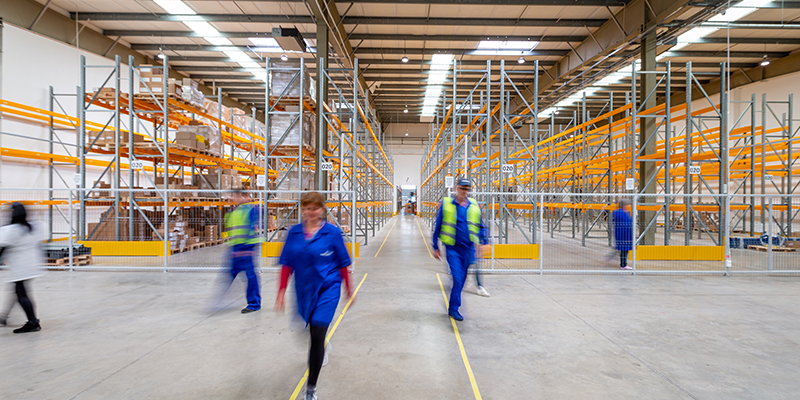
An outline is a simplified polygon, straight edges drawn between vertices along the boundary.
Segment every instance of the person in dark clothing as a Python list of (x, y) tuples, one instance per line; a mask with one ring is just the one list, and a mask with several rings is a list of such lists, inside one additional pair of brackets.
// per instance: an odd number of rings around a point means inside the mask
[[(13, 331), (16, 333), (22, 333), (33, 332), (41, 330), (40, 322), (36, 317), (34, 305), (28, 292), (29, 285), (31, 280), (43, 274), (42, 263), (42, 253), (41, 242), (44, 238), (42, 229), (33, 226), (28, 222), (26, 209), (21, 203), (15, 202), (12, 206), (12, 217), (10, 223), (0, 228), (0, 248), (4, 248), (3, 255), (9, 273), (8, 281), (14, 284), (16, 299), (24, 311), (28, 319), (24, 326)], [(8, 311), (0, 315), (0, 325), (7, 325)]]
[(615, 246), (617, 251), (619, 251), (620, 261), (620, 269), (627, 270), (633, 269), (627, 263), (628, 254), (632, 249), (633, 237), (632, 220), (629, 208), (629, 204), (625, 199), (618, 200), (617, 209), (613, 211), (612, 216), (614, 227)]

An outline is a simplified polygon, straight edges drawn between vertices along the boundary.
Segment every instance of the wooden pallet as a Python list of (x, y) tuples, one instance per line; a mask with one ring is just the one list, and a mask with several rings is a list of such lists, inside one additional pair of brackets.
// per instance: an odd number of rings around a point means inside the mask
[(200, 242), (196, 243), (189, 245), (189, 251), (194, 250), (200, 249), (206, 247), (206, 242)]
[[(278, 146), (271, 146), (270, 149), (285, 155), (297, 154), (298, 146), (296, 145), (280, 145)], [(314, 148), (308, 145), (304, 144), (302, 147), (304, 155), (306, 153), (315, 154)]]
[[(773, 252), (793, 252), (797, 250), (798, 249), (778, 246), (773, 246), (772, 249)], [(767, 252), (769, 251), (769, 247), (768, 246), (756, 245), (750, 245), (747, 249), (755, 250), (763, 252)]]
[[(92, 254), (82, 254), (84, 255), (73, 256), (73, 266), (79, 266), (88, 265), (92, 264)], [(63, 257), (65, 258), (54, 259), (48, 258), (46, 262), (45, 261), (45, 266), (62, 267), (69, 267), (69, 257)]]
[[(201, 150), (191, 147), (175, 143), (169, 143), (168, 147), (174, 149), (185, 151), (205, 156), (218, 158), (221, 156), (208, 150)], [(135, 149), (155, 151), (162, 151), (163, 147), (163, 144), (158, 144), (151, 142), (147, 142), (141, 143), (142, 142), (133, 144)]]

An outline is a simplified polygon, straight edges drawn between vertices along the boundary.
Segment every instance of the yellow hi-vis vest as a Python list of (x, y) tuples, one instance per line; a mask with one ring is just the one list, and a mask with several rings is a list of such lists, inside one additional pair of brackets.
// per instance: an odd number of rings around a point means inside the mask
[(249, 218), (252, 207), (251, 205), (243, 204), (225, 216), (226, 237), (230, 238), (229, 244), (233, 246), (239, 244), (256, 244), (260, 241), (255, 230), (250, 229), (250, 220)]
[[(455, 241), (457, 217), (457, 210), (452, 197), (447, 197), (443, 199), (442, 211), (443, 215), (441, 228), (439, 237), (443, 244), (450, 246), (455, 245)], [(467, 220), (469, 227), (469, 236), (471, 241), (476, 244), (479, 244), (480, 238), (479, 238), (481, 218), (481, 211), (476, 199), (468, 198), (470, 204), (467, 210)]]

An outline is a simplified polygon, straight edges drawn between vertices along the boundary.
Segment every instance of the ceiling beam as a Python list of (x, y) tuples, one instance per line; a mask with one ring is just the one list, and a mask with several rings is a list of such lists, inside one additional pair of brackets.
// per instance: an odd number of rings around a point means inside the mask
[(623, 0), (583, 0), (579, 1), (571, 0), (343, 0), (338, 3), (366, 3), (389, 4), (421, 4), (444, 5), (474, 5), (497, 6), (611, 6), (611, 7), (624, 5), (627, 1)]
[[(419, 18), (397, 17), (352, 16), (344, 18), (342, 25), (417, 25), (426, 26), (430, 25), (465, 26), (500, 26), (535, 27), (598, 27), (604, 24), (606, 19), (570, 19), (566, 18), (556, 19), (526, 19), (504, 18)], [(293, 24), (315, 24), (313, 17), (306, 15), (274, 15), (252, 14), (195, 14), (190, 16), (198, 21), (215, 22)], [(182, 22), (187, 19), (185, 15), (180, 15), (161, 13), (148, 13), (70, 12), (70, 18), (79, 21), (164, 21)]]
[[(401, 55), (403, 54), (412, 55), (445, 54), (462, 55), (485, 56), (496, 57), (492, 54), (480, 54), (478, 50), (468, 50), (452, 48), (427, 49), (419, 48), (357, 48), (358, 54), (396, 54)], [(159, 44), (151, 43), (149, 44), (131, 44), (132, 49), (138, 51), (200, 51), (221, 52), (231, 47), (235, 47), (245, 52), (250, 52), (253, 50), (247, 46), (224, 46), (189, 44)], [(512, 56), (510, 51), (508, 56), (516, 57), (521, 56), (529, 57), (546, 56), (563, 56), (569, 52), (569, 50), (538, 50), (534, 49), (529, 51), (514, 51)], [(277, 50), (273, 52), (264, 52), (260, 54), (283, 54), (284, 50)]]
[(765, 21), (752, 21), (722, 22), (712, 22), (708, 21), (700, 24), (701, 27), (712, 27), (724, 29), (728, 28), (735, 29), (758, 29), (756, 30), (765, 29), (800, 29), (800, 23), (788, 23)]
[[(800, 38), (775, 38), (773, 37), (767, 38), (735, 37), (730, 37), (730, 44), (754, 44), (777, 45), (800, 45)], [(729, 39), (724, 37), (716, 37), (710, 38), (706, 37), (693, 40), (690, 44), (727, 44)]]
[(677, 51), (668, 51), (661, 54), (661, 56), (666, 57), (700, 58), (726, 58), (729, 54), (731, 58), (762, 58), (765, 54), (769, 58), (782, 58), (788, 55), (788, 52), (779, 52), (737, 51), (733, 51), (727, 52), (726, 50), (712, 51), (686, 51), (681, 50)]
[[(566, 94), (576, 87), (574, 82), (582, 77), (602, 73), (604, 63), (613, 58), (621, 56), (628, 51), (628, 47), (639, 42), (645, 33), (655, 29), (661, 24), (670, 23), (686, 12), (694, 9), (688, 0), (632, 0), (624, 8), (613, 14), (609, 20), (593, 32), (592, 37), (575, 46), (575, 51), (567, 54), (554, 66), (547, 70), (547, 74), (539, 79), (538, 96), (548, 91)], [(520, 109), (526, 102), (530, 102), (534, 96), (525, 96), (525, 99), (513, 98), (511, 105), (512, 109)], [(543, 106), (558, 99), (558, 95), (544, 102)], [(537, 89), (532, 85), (526, 88), (533, 94)], [(645, 19), (646, 14), (650, 17)]]
[[(354, 33), (349, 36), (350, 41), (371, 40), (395, 40), (418, 41), (439, 41), (476, 42), (488, 40), (493, 41), (524, 41), (547, 42), (580, 42), (586, 39), (586, 36), (552, 35), (535, 35), (531, 36), (519, 35), (427, 35), (401, 34), (382, 34)], [(104, 35), (112, 37), (118, 36), (127, 37), (133, 36), (138, 37), (203, 37), (203, 35), (194, 31), (135, 30), (122, 30), (108, 29), (103, 31)], [(219, 32), (220, 37), (235, 38), (248, 38), (255, 37), (272, 38), (271, 32), (248, 32)], [(310, 39), (316, 39), (316, 32), (302, 33), (303, 38)]]
[[(408, 63), (401, 63), (400, 58), (394, 59), (369, 59), (359, 58), (359, 66), (374, 65), (430, 65), (432, 60), (426, 60), (410, 59)], [(223, 62), (236, 63), (236, 61), (228, 57), (220, 56), (180, 56), (170, 55), (170, 63), (189, 62)], [(485, 67), (487, 60), (460, 60), (458, 65), (465, 66), (476, 66)], [(556, 61), (540, 60), (540, 66), (546, 66), (555, 65)], [(315, 69), (315, 64), (306, 62), (306, 64), (310, 71)], [(253, 61), (261, 63), (260, 59), (256, 57), (252, 57)], [(304, 54), (305, 58), (311, 59), (311, 53)], [(497, 67), (500, 62), (495, 62), (492, 67)], [(293, 57), (298, 54), (292, 54)], [(332, 60), (337, 58), (332, 57)]]

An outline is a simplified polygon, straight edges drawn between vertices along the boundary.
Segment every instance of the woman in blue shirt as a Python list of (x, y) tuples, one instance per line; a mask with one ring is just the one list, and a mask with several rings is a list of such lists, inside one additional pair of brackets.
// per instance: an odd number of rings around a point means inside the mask
[(279, 261), (282, 266), (280, 285), (275, 305), (276, 311), (283, 311), (285, 307), (285, 292), (290, 275), (294, 272), (298, 312), (309, 327), (311, 339), (309, 355), (309, 374), (305, 400), (316, 400), (316, 385), (323, 362), (326, 333), (335, 313), (339, 301), (342, 283), (344, 282), (348, 299), (352, 296), (349, 274), (350, 258), (345, 246), (340, 229), (324, 220), (325, 205), (322, 196), (316, 192), (310, 192), (302, 197), (301, 203), (303, 222), (291, 228), (287, 235)]

